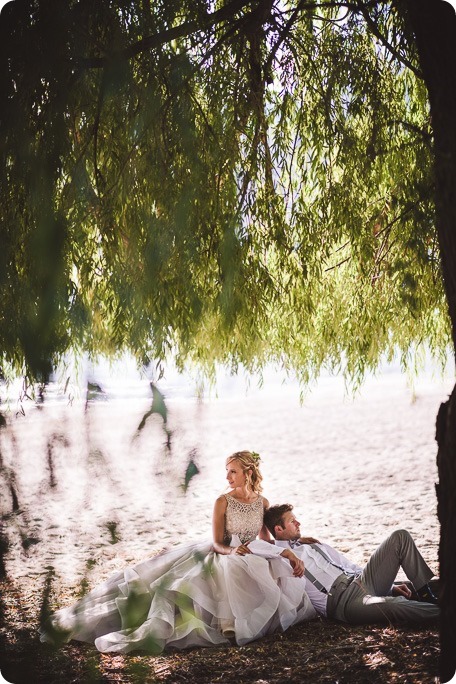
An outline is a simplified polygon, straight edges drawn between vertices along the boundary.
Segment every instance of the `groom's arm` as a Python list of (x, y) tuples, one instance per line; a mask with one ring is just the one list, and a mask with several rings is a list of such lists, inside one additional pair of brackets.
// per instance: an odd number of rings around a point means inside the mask
[(256, 539), (251, 542), (248, 545), (249, 550), (254, 554), (267, 558), (271, 558), (281, 556), (289, 561), (293, 571), (293, 575), (297, 577), (302, 577), (305, 569), (303, 561), (289, 548), (288, 544), (281, 546), (264, 541), (265, 540)]
[(250, 542), (249, 542), (248, 546), (252, 553), (266, 558), (270, 558), (278, 556), (282, 554), (283, 548), (278, 547), (273, 543), (260, 539), (256, 539)]

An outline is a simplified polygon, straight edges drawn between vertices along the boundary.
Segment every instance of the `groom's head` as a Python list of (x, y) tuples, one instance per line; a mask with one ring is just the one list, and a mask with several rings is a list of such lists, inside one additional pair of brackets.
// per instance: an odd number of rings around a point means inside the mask
[(300, 524), (293, 513), (293, 506), (289, 504), (282, 504), (273, 506), (266, 510), (264, 514), (264, 522), (275, 539), (282, 540), (294, 540), (299, 538), (300, 534)]

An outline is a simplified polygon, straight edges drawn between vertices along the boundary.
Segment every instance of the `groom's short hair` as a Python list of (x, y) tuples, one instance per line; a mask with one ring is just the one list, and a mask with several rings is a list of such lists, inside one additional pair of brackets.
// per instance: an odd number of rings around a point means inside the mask
[(264, 523), (274, 538), (276, 538), (275, 529), (276, 525), (283, 527), (283, 518), (284, 514), (293, 510), (293, 506), (290, 504), (284, 504), (280, 505), (276, 505), (272, 506), (265, 511), (264, 516)]

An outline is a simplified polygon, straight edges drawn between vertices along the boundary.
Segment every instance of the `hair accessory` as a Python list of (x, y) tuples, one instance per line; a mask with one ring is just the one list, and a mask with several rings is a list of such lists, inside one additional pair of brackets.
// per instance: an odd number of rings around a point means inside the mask
[(260, 462), (260, 457), (259, 453), (255, 452), (256, 451), (251, 451), (252, 460)]

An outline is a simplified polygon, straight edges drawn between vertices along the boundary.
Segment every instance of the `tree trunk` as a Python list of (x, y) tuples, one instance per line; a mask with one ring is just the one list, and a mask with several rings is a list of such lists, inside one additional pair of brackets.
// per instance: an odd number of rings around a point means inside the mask
[(440, 675), (442, 682), (449, 682), (452, 678), (456, 671), (456, 657), (455, 653), (456, 637), (456, 549), (455, 536), (456, 514), (455, 497), (456, 487), (456, 422), (455, 418), (456, 404), (456, 387), (449, 400), (441, 405), (437, 419), (438, 464), (439, 482), (436, 486), (438, 505), (438, 516), (441, 527), (441, 532), (439, 552), (440, 572), (439, 600), (442, 608), (441, 629), (441, 638)]
[[(435, 148), (436, 224), (440, 248), (444, 283), (451, 320), (453, 343), (456, 350), (456, 49), (456, 15), (450, 4), (441, 0), (408, 0), (406, 4), (407, 16), (416, 39), (420, 63), (429, 95)], [(439, 482), (437, 486), (438, 513), (441, 529), (439, 552), (440, 575), (441, 637), (440, 676), (442, 682), (448, 682), (456, 673), (456, 386), (448, 401), (441, 405), (437, 419), (438, 464)]]

